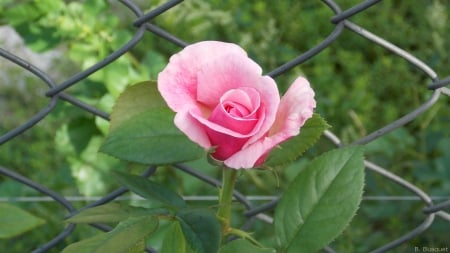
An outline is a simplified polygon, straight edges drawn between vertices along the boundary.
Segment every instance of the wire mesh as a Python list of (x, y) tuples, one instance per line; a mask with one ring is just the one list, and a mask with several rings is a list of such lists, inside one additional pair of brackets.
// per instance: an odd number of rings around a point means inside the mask
[[(176, 46), (183, 47), (189, 44), (174, 35), (150, 22), (158, 16), (173, 8), (183, 8), (179, 5), (182, 1), (168, 1), (164, 4), (146, 13), (130, 0), (120, 0), (122, 4), (137, 16), (133, 24), (135, 31), (134, 36), (126, 43), (103, 60), (80, 72), (60, 83), (55, 83), (49, 75), (18, 56), (9, 52), (7, 48), (0, 48), (0, 55), (4, 60), (9, 61), (21, 67), (24, 72), (29, 72), (38, 78), (48, 86), (46, 93), (47, 103), (40, 111), (19, 126), (0, 136), (0, 145), (12, 140), (34, 126), (52, 113), (59, 102), (66, 102), (87, 112), (107, 120), (109, 114), (64, 92), (70, 87), (78, 84), (84, 79), (115, 61), (143, 40), (145, 33), (160, 37)], [(377, 45), (382, 47), (411, 64), (424, 73), (429, 79), (428, 88), (431, 94), (428, 99), (415, 109), (353, 143), (344, 143), (332, 132), (327, 130), (323, 135), (338, 147), (353, 144), (366, 144), (383, 137), (392, 131), (401, 127), (417, 118), (436, 104), (438, 100), (450, 96), (450, 89), (446, 87), (450, 82), (450, 77), (440, 78), (432, 68), (409, 52), (374, 34), (349, 20), (353, 16), (359, 14), (381, 1), (365, 1), (358, 5), (343, 11), (335, 1), (329, 0), (321, 1), (336, 14), (329, 19), (335, 26), (334, 30), (322, 41), (302, 54), (295, 57), (290, 61), (268, 72), (269, 76), (276, 77), (282, 75), (298, 65), (312, 59), (323, 50), (331, 46), (334, 41), (339, 40), (343, 31), (347, 30)], [(450, 200), (446, 198), (435, 198), (414, 184), (382, 167), (366, 159), (365, 163), (366, 169), (380, 175), (386, 179), (410, 191), (413, 199), (422, 201), (424, 207), (422, 211), (423, 222), (419, 225), (409, 224), (410, 230), (403, 235), (371, 252), (387, 252), (426, 232), (431, 225), (436, 222), (444, 222), (450, 225), (450, 215), (447, 210), (450, 206)], [(58, 203), (67, 210), (68, 216), (72, 215), (84, 209), (119, 199), (127, 190), (123, 188), (118, 189), (105, 196), (96, 199), (88, 205), (80, 209), (76, 209), (71, 202), (77, 200), (63, 197), (59, 193), (46, 188), (44, 184), (33, 181), (11, 169), (0, 166), (0, 173), (5, 177), (19, 182), (37, 191)], [(248, 197), (236, 191), (234, 196), (247, 210), (242, 214), (248, 221), (245, 227), (251, 227), (254, 217), (270, 223), (273, 219), (265, 213), (275, 208), (278, 201), (277, 196), (270, 196), (266, 203), (256, 206), (250, 201)], [(220, 186), (220, 182), (186, 165), (178, 164), (177, 169), (214, 187)], [(33, 252), (46, 252), (70, 235), (74, 229), (75, 225), (68, 225), (62, 232), (47, 243), (36, 248)], [(157, 168), (151, 167), (141, 174), (146, 177), (152, 176)], [(92, 225), (106, 232), (111, 228), (98, 224)], [(376, 197), (365, 196), (366, 200), (379, 201)], [(335, 252), (332, 248), (326, 247), (325, 252)], [(393, 196), (393, 200), (400, 201), (404, 199)], [(149, 247), (146, 252), (157, 252)], [(390, 199), (386, 195), (383, 200)]]

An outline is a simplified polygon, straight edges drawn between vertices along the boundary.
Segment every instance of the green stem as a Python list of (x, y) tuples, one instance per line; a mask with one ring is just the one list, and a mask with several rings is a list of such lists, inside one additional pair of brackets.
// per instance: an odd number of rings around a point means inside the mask
[(229, 233), (237, 236), (241, 238), (249, 241), (255, 245), (261, 248), (263, 248), (265, 247), (261, 244), (249, 234), (247, 232), (237, 229), (231, 228)]
[(223, 240), (230, 232), (231, 228), (230, 224), (231, 208), (233, 196), (233, 192), (237, 176), (237, 170), (228, 168), (222, 168), (223, 173), (222, 182), (222, 187), (220, 191), (219, 202), (219, 207), (217, 212), (217, 216), (222, 225), (222, 232)]

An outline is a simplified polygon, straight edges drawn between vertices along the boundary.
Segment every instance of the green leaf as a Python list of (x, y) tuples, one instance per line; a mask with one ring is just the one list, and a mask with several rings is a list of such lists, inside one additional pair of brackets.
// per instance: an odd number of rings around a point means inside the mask
[(191, 141), (180, 131), (174, 125), (173, 120), (174, 114), (169, 109), (163, 108), (158, 108), (144, 112), (133, 117), (110, 133), (105, 142), (99, 150), (117, 158), (140, 163), (158, 165), (178, 163), (197, 159), (205, 155), (205, 151), (199, 146)]
[(330, 127), (322, 117), (318, 114), (313, 114), (313, 117), (306, 121), (304, 126), (300, 130), (300, 134), (291, 138), (280, 145), (271, 152), (263, 165), (268, 167), (279, 166), (283, 166), (291, 163), (299, 157), (309, 148), (315, 143), (326, 129)]
[(129, 161), (147, 164), (158, 165), (178, 163), (197, 159), (205, 155), (205, 151), (199, 146), (190, 140), (179, 130), (175, 126), (173, 122), (174, 113), (166, 108), (152, 109), (136, 115), (125, 122), (110, 132), (104, 144), (101, 146), (100, 151), (121, 159)]
[(11, 26), (16, 26), (20, 24), (25, 23), (28, 21), (35, 21), (39, 19), (43, 14), (39, 8), (36, 8), (36, 5), (32, 3), (27, 3), (25, 4), (18, 4), (14, 5), (8, 9), (8, 11), (4, 14), (8, 21)]
[(131, 118), (150, 109), (159, 108), (168, 108), (165, 102), (159, 93), (157, 89), (157, 83), (154, 81), (146, 81), (144, 82), (138, 83), (131, 86), (127, 87), (125, 91), (121, 93), (116, 102), (111, 113), (110, 118), (110, 131), (112, 131), (119, 126)]
[(73, 216), (66, 220), (67, 222), (74, 223), (98, 223), (119, 222), (128, 219), (129, 217), (133, 217), (147, 215), (168, 214), (167, 210), (162, 208), (150, 209), (119, 204), (114, 202), (98, 206), (87, 209)]
[(140, 252), (143, 252), (145, 244), (143, 244), (143, 240), (157, 229), (158, 225), (158, 219), (153, 216), (144, 216), (140, 217), (132, 217), (122, 222), (113, 230), (107, 233), (97, 235), (93, 237), (70, 245), (61, 252), (66, 253), (77, 253), (81, 252), (86, 253), (115, 253), (134, 252), (138, 252), (138, 247)]
[(276, 236), (281, 248), (281, 252), (294, 253), (302, 253), (315, 252), (325, 246), (341, 233), (355, 214), (362, 197), (364, 181), (364, 168), (362, 147), (352, 146), (331, 151), (322, 155), (311, 162), (307, 168), (298, 174), (283, 195), (275, 211), (274, 222)]
[(113, 171), (113, 174), (118, 181), (127, 188), (131, 191), (137, 194), (146, 199), (155, 199), (167, 205), (182, 208), (186, 206), (185, 202), (181, 196), (161, 185), (141, 176), (133, 175), (117, 171)]
[(111, 115), (110, 131), (105, 142), (99, 150), (120, 159), (134, 162), (157, 165), (170, 164), (194, 160), (204, 156), (206, 152), (199, 146), (190, 140), (173, 124), (174, 112), (169, 109), (159, 93), (155, 82), (149, 81), (136, 84), (127, 88), (120, 96), (113, 108)]
[(185, 253), (189, 252), (187, 249), (186, 241), (184, 238), (184, 236), (179, 223), (177, 222), (173, 222), (170, 226), (165, 235), (161, 251), (161, 253)]
[(146, 240), (144, 239), (142, 239), (135, 244), (135, 245), (128, 249), (127, 249), (126, 253), (140, 253), (144, 252), (146, 245)]
[(140, 66), (143, 66), (148, 72), (149, 70), (149, 76), (153, 78), (154, 77), (155, 79), (158, 75), (160, 71), (161, 72), (167, 64), (167, 58), (160, 53), (156, 51), (152, 50), (147, 50)]
[(10, 204), (6, 203), (0, 203), (0, 238), (4, 239), (13, 237), (24, 233), (44, 223), (46, 221), (27, 212), (22, 209)]
[(247, 240), (242, 239), (238, 239), (230, 242), (220, 248), (219, 253), (236, 253), (240, 252), (251, 253), (276, 253), (275, 249), (265, 248), (261, 248), (254, 245), (250, 242)]
[(210, 210), (206, 209), (184, 209), (177, 213), (176, 217), (180, 223), (181, 229), (185, 237), (186, 241), (193, 250), (198, 253), (206, 253), (217, 252), (219, 248), (220, 242), (220, 231), (221, 227), (215, 215)]
[(92, 136), (100, 134), (99, 130), (97, 128), (93, 119), (88, 117), (78, 117), (70, 120), (67, 125), (67, 129), (68, 137), (70, 138), (70, 142), (75, 149), (75, 153), (79, 154), (85, 149), (86, 149), (90, 142), (90, 138), (86, 138), (86, 136)]

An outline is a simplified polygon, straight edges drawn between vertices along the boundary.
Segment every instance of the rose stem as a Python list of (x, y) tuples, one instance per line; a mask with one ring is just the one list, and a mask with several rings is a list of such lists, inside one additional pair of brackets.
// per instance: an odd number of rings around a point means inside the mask
[(228, 168), (223, 168), (222, 187), (220, 191), (219, 202), (219, 208), (217, 212), (217, 216), (222, 225), (222, 241), (223, 243), (225, 238), (231, 230), (230, 222), (231, 208), (232, 201), (233, 197), (233, 192), (236, 180), (237, 174), (237, 170)]

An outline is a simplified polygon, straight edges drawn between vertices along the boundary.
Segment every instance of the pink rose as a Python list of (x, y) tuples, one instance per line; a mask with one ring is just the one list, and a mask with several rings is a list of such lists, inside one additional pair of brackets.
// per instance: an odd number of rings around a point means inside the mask
[(315, 106), (314, 93), (306, 79), (300, 77), (295, 80), (281, 100), (275, 81), (270, 76), (262, 76), (262, 70), (256, 63), (249, 58), (244, 50), (235, 44), (213, 41), (205, 41), (190, 45), (171, 57), (168, 66), (158, 75), (158, 89), (170, 108), (176, 112), (175, 125), (193, 141), (206, 149), (215, 148), (212, 154), (214, 158), (224, 161), (225, 166), (237, 169), (254, 167), (262, 164), (266, 156), (275, 146), (291, 137), (299, 134), (301, 126), (312, 116)]

